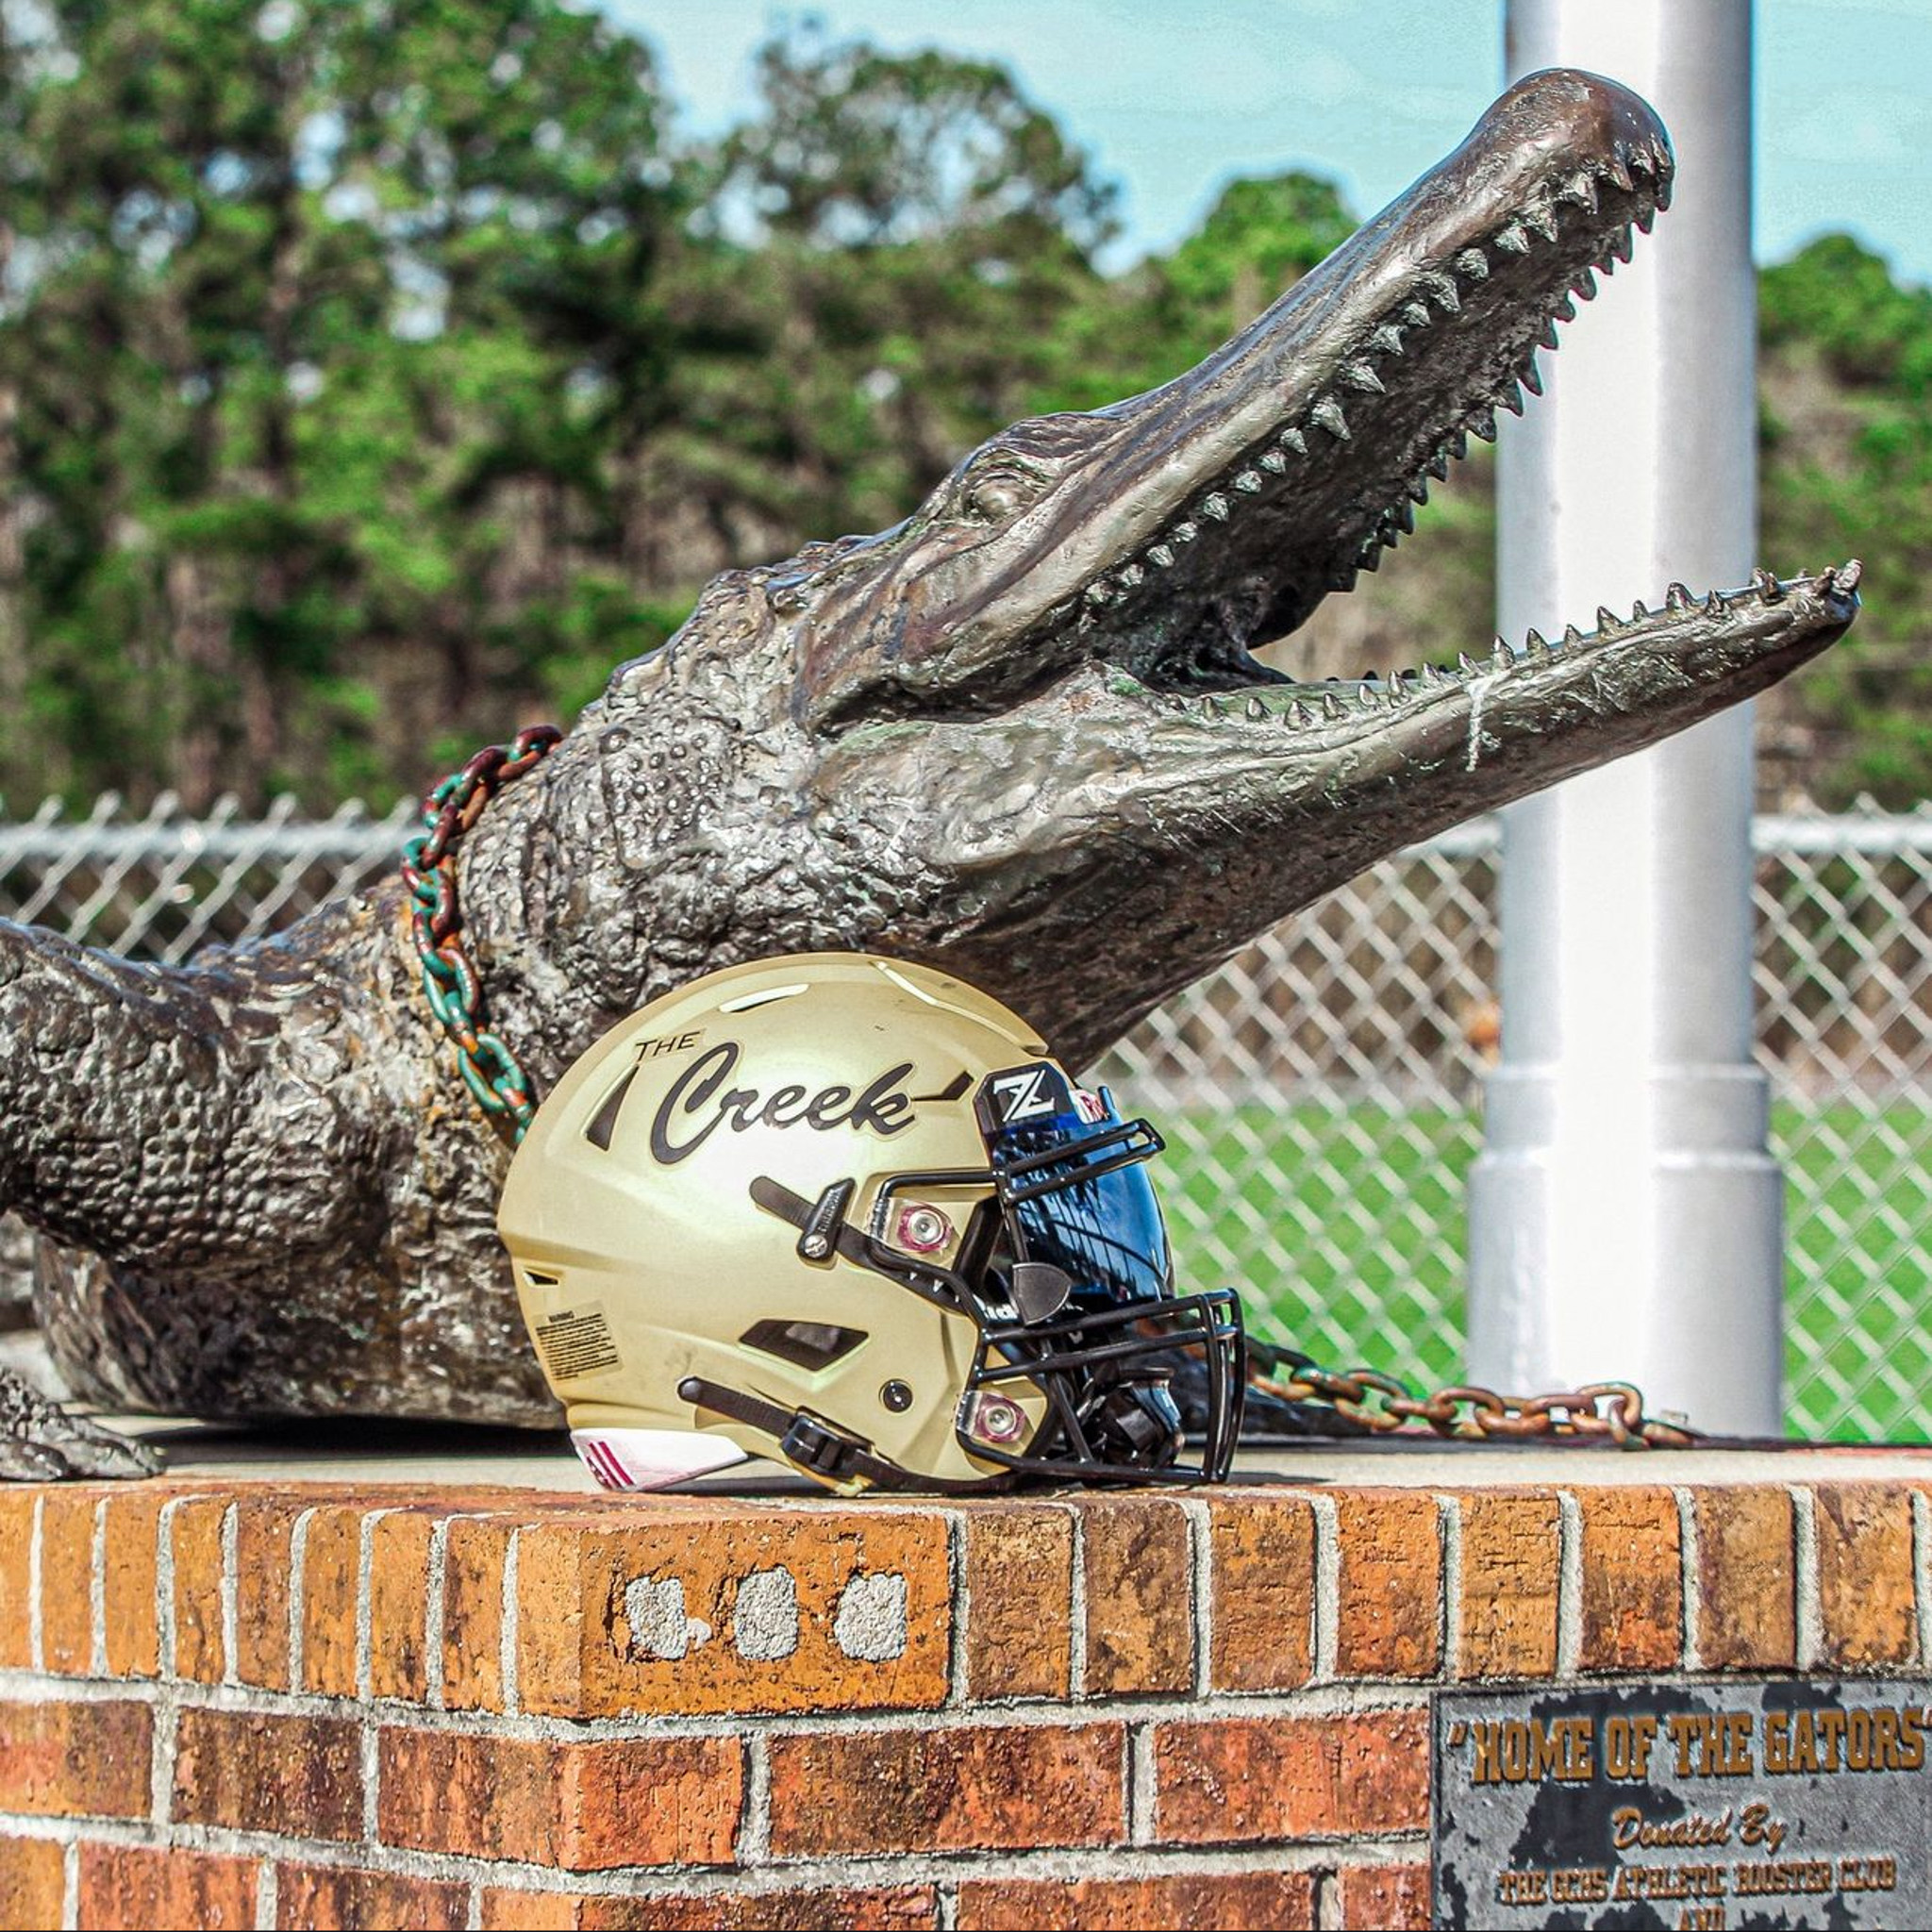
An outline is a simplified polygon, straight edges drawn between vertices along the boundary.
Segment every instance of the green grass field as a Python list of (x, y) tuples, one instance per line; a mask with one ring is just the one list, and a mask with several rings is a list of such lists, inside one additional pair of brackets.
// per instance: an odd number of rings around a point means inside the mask
[[(1361, 1364), (1433, 1383), (1458, 1378), (1463, 1329), (1464, 1179), (1479, 1147), (1479, 1117), (1472, 1110), (1300, 1107), (1276, 1114), (1258, 1107), (1168, 1122), (1170, 1148), (1158, 1173), (1184, 1281), (1198, 1288), (1232, 1275), (1260, 1332), (1301, 1347), (1333, 1366)], [(1894, 1105), (1875, 1114), (1849, 1106), (1776, 1107), (1773, 1137), (1787, 1168), (1787, 1424), (1795, 1434), (1841, 1440), (1932, 1440), (1932, 1106)]]

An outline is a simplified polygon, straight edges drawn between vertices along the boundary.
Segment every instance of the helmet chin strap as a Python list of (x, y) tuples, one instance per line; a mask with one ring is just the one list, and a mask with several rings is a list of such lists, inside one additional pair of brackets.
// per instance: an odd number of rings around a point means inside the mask
[(878, 1488), (962, 1494), (982, 1493), (1009, 1487), (1015, 1478), (1007, 1474), (980, 1479), (950, 1479), (914, 1474), (874, 1453), (871, 1445), (802, 1410), (790, 1410), (775, 1403), (694, 1376), (687, 1376), (678, 1385), (679, 1399), (774, 1438), (788, 1459), (830, 1484), (841, 1485), (857, 1479)]

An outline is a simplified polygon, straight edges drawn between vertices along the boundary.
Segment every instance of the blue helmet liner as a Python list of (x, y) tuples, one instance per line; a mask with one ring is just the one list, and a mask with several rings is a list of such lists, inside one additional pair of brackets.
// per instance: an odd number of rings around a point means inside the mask
[[(1165, 1144), (1146, 1120), (1120, 1121), (1108, 1095), (1075, 1091), (1057, 1065), (1038, 1062), (988, 1074), (974, 1100), (988, 1159), (986, 1169), (898, 1172), (881, 1182), (867, 1229), (844, 1218), (858, 1184), (840, 1180), (811, 1203), (768, 1174), (755, 1177), (749, 1190), (757, 1204), (798, 1228), (801, 1257), (828, 1263), (835, 1254), (974, 1322), (978, 1341), (955, 1426), (962, 1449), (1009, 1474), (967, 1482), (919, 1477), (878, 1456), (868, 1443), (800, 1410), (795, 1416), (747, 1393), (690, 1382), (691, 1398), (780, 1437), (787, 1455), (835, 1481), (852, 1475), (880, 1487), (973, 1491), (1020, 1479), (1194, 1483), (1225, 1479), (1238, 1438), (1246, 1378), (1241, 1300), (1231, 1288), (1175, 1297), (1166, 1230), (1143, 1164)], [(966, 1230), (951, 1266), (886, 1242), (896, 1196), (949, 1187), (991, 1191)], [(1167, 1387), (1182, 1357), (1197, 1354), (1207, 1374), (1207, 1417), (1194, 1457), (1188, 1461), (1180, 1413)], [(994, 1440), (975, 1420), (991, 1403), (1017, 1424), (1024, 1416), (1007, 1393), (1028, 1386), (1046, 1400), (1046, 1413), (1028, 1441)]]

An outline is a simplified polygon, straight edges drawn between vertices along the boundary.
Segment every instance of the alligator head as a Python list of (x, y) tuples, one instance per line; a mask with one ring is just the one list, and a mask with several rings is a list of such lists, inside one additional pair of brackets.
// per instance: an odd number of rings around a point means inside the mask
[(1467, 142), (1225, 346), (1174, 382), (1101, 411), (1020, 422), (970, 454), (908, 521), (880, 535), (816, 546), (756, 577), (774, 701), (814, 743), (816, 808), (850, 860), (881, 851), (931, 882), (924, 917), (890, 879), (872, 896), (896, 910), (866, 941), (925, 954), (1024, 997), (1067, 1051), (1088, 1052), (1263, 927), (1396, 848), (1688, 725), (1768, 684), (1838, 636), (1856, 609), (1854, 570), (1692, 599), (1674, 585), (1658, 608), (1507, 647), (1482, 663), (1433, 664), (1424, 637), (1414, 670), (1344, 686), (1299, 686), (1261, 665), (1250, 648), (1284, 637), (1408, 530), (1430, 484), (1537, 381), (1535, 357), (1668, 202), (1674, 163), (1664, 129), (1645, 104), (1615, 84), (1576, 72), (1529, 76), (1491, 107)]

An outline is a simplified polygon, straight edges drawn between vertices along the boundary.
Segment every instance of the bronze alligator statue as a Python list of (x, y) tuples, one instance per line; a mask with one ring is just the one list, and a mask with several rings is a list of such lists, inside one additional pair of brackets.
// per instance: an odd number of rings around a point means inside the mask
[[(1468, 142), (1201, 366), (1151, 392), (1093, 413), (1021, 422), (976, 448), (903, 525), (714, 580), (669, 645), (617, 671), (565, 741), (487, 809), (461, 848), (460, 904), (494, 1024), (542, 1088), (621, 1015), (692, 974), (775, 951), (860, 946), (940, 962), (1024, 1009), (1077, 1062), (1258, 932), (1400, 846), (1680, 729), (1766, 687), (1840, 635), (1856, 612), (1856, 567), (1694, 598), (1674, 586), (1658, 608), (1469, 662), (1357, 684), (1300, 686), (1261, 666), (1248, 647), (1287, 634), (1410, 527), (1413, 504), (1533, 377), (1533, 354), (1667, 201), (1673, 163), (1663, 128), (1641, 100), (1597, 77), (1555, 71), (1524, 80), (1490, 109)], [(276, 938), (167, 969), (131, 964), (17, 925), (0, 929), (0, 1036), (8, 1044), (0, 1197), (40, 1231), (36, 1310), (55, 1359), (76, 1392), (115, 1406), (217, 1417), (382, 1415), (548, 1424), (557, 1416), (524, 1335), (491, 1216), (509, 1148), (469, 1096), (420, 989), (401, 885), (335, 902)], [(142, 1457), (8, 1382), (0, 1388), (0, 1474), (125, 1474)]]

